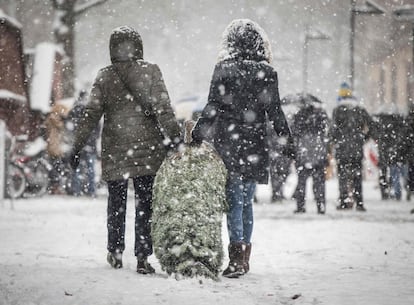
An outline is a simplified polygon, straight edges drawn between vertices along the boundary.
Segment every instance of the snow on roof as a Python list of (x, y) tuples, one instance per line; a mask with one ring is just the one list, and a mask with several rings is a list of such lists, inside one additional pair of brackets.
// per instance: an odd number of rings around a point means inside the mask
[(0, 89), (0, 99), (10, 99), (18, 101), (24, 103), (28, 100), (25, 99), (27, 98), (21, 95), (17, 94), (16, 94), (8, 90), (2, 89)]
[(45, 42), (38, 44), (35, 48), (35, 53), (33, 71), (30, 94), (31, 105), (32, 109), (41, 111), (45, 113), (49, 112), (50, 108), (50, 104), (53, 80), (54, 63), (55, 61), (56, 53), (59, 49), (52, 43)]
[(4, 20), (15, 27), (19, 28), (20, 29), (22, 28), (22, 24), (15, 19), (5, 14), (3, 10), (1, 8), (0, 10), (0, 20)]

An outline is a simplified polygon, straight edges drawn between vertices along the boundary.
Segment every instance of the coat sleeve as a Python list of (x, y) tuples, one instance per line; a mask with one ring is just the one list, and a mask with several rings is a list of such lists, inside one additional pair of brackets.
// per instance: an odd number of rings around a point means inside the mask
[(97, 127), (102, 116), (104, 112), (103, 104), (104, 104), (102, 91), (100, 81), (102, 78), (100, 73), (99, 73), (93, 85), (89, 99), (84, 111), (75, 130), (73, 150), (74, 150), (74, 153), (79, 153), (85, 145), (89, 137), (93, 130)]
[(366, 137), (369, 138), (375, 138), (375, 132), (376, 128), (375, 124), (376, 125), (370, 114), (364, 109), (364, 113), (366, 124), (367, 131), (366, 133)]
[(211, 127), (212, 126), (221, 110), (220, 109), (220, 95), (219, 88), (223, 81), (221, 80), (218, 66), (216, 66), (211, 82), (210, 87), (207, 103), (202, 112), (192, 132), (192, 136), (195, 141), (199, 141), (206, 138)]
[(275, 70), (273, 74), (269, 80), (269, 84), (267, 87), (265, 97), (266, 112), (267, 112), (269, 120), (278, 136), (283, 136), (287, 137), (291, 140), (291, 133), (285, 116), (283, 110), (282, 112), (281, 104), (278, 87), (278, 78), (277, 73)]
[(168, 92), (163, 79), (162, 74), (158, 66), (154, 64), (153, 68), (152, 81), (152, 85), (150, 91), (149, 98), (153, 108), (153, 110), (158, 120), (161, 130), (171, 141), (176, 142), (180, 139), (180, 128), (178, 124), (173, 110), (171, 104)]
[(333, 111), (331, 123), (329, 126), (328, 135), (329, 140), (331, 144), (337, 143), (339, 137), (338, 132), (339, 129), (337, 123), (337, 113), (338, 111), (336, 107)]

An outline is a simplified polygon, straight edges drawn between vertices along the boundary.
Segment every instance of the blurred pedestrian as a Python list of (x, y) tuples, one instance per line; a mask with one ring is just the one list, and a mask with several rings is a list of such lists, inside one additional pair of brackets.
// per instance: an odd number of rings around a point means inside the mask
[[(412, 105), (411, 107), (408, 114), (406, 118), (406, 127), (407, 125), (406, 133), (406, 137), (405, 137), (407, 142), (406, 157), (408, 170), (407, 181), (408, 187), (408, 191), (412, 196), (414, 193), (414, 108)], [(410, 211), (412, 212), (410, 213), (414, 213), (414, 209)]]
[(266, 116), (270, 120), (277, 135), (284, 138), (286, 154), (292, 148), (289, 144), (291, 139), (290, 131), (280, 104), (277, 73), (270, 64), (271, 60), (270, 44), (264, 31), (259, 25), (249, 19), (239, 19), (231, 22), (224, 32), (222, 50), (219, 55), (219, 62), (216, 64), (211, 83), (208, 101), (192, 133), (194, 142), (199, 143), (208, 135), (210, 129), (214, 124), (213, 138), (214, 146), (223, 160), (228, 172), (226, 191), (227, 200), (229, 207), (227, 214), (227, 225), (230, 243), (228, 249), (230, 261), (222, 276), (233, 278), (238, 277), (249, 271), (249, 261), (251, 250), (251, 239), (253, 227), (253, 199), (256, 183), (268, 184), (268, 176), (269, 156), (266, 139)]
[(153, 252), (151, 236), (152, 190), (155, 175), (167, 153), (167, 149), (179, 139), (180, 132), (160, 70), (157, 65), (143, 60), (143, 46), (141, 37), (136, 30), (128, 26), (122, 26), (113, 30), (110, 37), (109, 47), (112, 64), (100, 70), (92, 87), (90, 97), (75, 134), (74, 146), (71, 157), (72, 167), (76, 168), (79, 161), (79, 154), (103, 116), (104, 117), (102, 136), (102, 178), (107, 182), (109, 195), (107, 208), (108, 248), (107, 262), (114, 268), (122, 268), (122, 254), (125, 248), (125, 224), (128, 181), (132, 179), (135, 191), (135, 255), (137, 259), (137, 272), (142, 274), (155, 273), (154, 269), (149, 263), (147, 259)]
[(60, 183), (62, 175), (68, 175), (69, 173), (65, 169), (64, 157), (67, 152), (68, 148), (67, 134), (65, 122), (67, 118), (69, 110), (65, 105), (59, 104), (54, 104), (50, 111), (47, 115), (45, 121), (47, 148), (47, 152), (53, 167), (49, 172), (49, 178), (50, 182), (49, 187), (49, 193), (54, 194), (66, 194), (67, 190)]
[(284, 154), (283, 151), (285, 143), (284, 137), (280, 137), (274, 132), (273, 127), (269, 125), (268, 131), (269, 155), (270, 165), (269, 169), (270, 173), (271, 191), (272, 192), (271, 199), (271, 203), (280, 202), (285, 199), (284, 190), (284, 186), (288, 176), (289, 176), (292, 162), (292, 159)]
[(333, 145), (335, 152), (335, 157), (337, 164), (337, 170), (339, 186), (339, 204), (336, 209), (343, 210), (352, 209), (355, 202), (357, 211), (366, 211), (363, 200), (362, 175), (363, 148), (366, 141), (372, 131), (373, 126), (371, 117), (361, 103), (352, 95), (352, 91), (347, 83), (342, 83), (339, 91), (338, 100), (338, 105), (333, 109), (332, 124), (330, 131), (330, 140)]
[[(85, 145), (79, 154), (79, 167), (73, 172), (72, 187), (72, 191), (73, 195), (78, 196), (84, 194), (92, 197), (96, 196), (95, 168), (95, 164), (97, 159), (97, 143), (100, 133), (101, 126), (98, 124), (91, 133)], [(87, 92), (83, 89), (79, 94), (79, 95), (73, 107), (69, 112), (68, 117), (70, 127), (69, 128), (73, 133), (78, 128), (79, 122), (83, 115), (86, 107), (87, 99)]]
[(384, 200), (391, 198), (401, 200), (402, 194), (402, 188), (400, 180), (403, 176), (403, 168), (405, 161), (404, 155), (406, 144), (405, 135), (406, 126), (405, 121), (403, 116), (398, 114), (383, 112), (375, 116), (374, 115), (375, 130), (372, 134), (377, 142), (379, 157), (379, 181), (381, 193), (381, 198)]
[(325, 214), (326, 209), (325, 188), (325, 179), (326, 173), (325, 169), (328, 164), (328, 117), (326, 112), (322, 107), (322, 103), (308, 102), (301, 108), (294, 118), (294, 122), (291, 128), (296, 150), (295, 156), (296, 156), (295, 162), (298, 178), (297, 188), (295, 194), (295, 198), (297, 205), (296, 213), (306, 213), (305, 207), (306, 185), (308, 178), (313, 177), (313, 192), (317, 207), (318, 214)]

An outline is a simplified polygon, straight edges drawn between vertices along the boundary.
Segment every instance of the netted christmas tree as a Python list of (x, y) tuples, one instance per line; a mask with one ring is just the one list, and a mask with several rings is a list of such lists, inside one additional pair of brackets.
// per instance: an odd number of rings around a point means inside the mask
[(217, 280), (223, 259), (222, 230), (222, 221), (226, 206), (225, 195), (226, 169), (223, 163), (212, 147), (204, 143), (198, 147), (186, 146), (182, 151), (166, 159), (161, 166), (154, 181), (153, 199), (152, 236), (155, 255), (158, 259), (163, 270), (178, 277), (189, 277), (202, 276)]

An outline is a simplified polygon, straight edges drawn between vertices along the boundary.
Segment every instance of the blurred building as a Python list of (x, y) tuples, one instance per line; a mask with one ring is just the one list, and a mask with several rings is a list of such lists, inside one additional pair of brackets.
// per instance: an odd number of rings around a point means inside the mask
[(24, 37), (21, 23), (0, 10), (0, 119), (5, 121), (7, 128), (13, 135), (26, 134), (32, 139), (38, 136), (45, 116), (50, 111), (50, 107), (55, 103), (59, 102), (66, 103), (62, 99), (62, 51), (55, 44), (46, 42), (37, 43), (34, 48), (24, 49), (23, 44)]
[(21, 26), (19, 22), (9, 16), (5, 15), (0, 9), (0, 119), (4, 121), (9, 131), (14, 135), (24, 134), (28, 131), (29, 115), (29, 102), (27, 86), (25, 75), (25, 63), (23, 51), (23, 43), (22, 39)]
[(412, 105), (414, 96), (413, 67), (413, 58), (414, 54), (413, 41), (414, 17), (412, 22), (400, 20), (395, 16), (394, 12), (399, 9), (412, 7), (414, 1), (410, 0), (402, 0), (398, 1), (388, 0), (377, 0), (374, 2), (385, 8), (386, 12), (383, 16), (372, 18), (370, 26), (365, 23), (360, 26), (360, 43), (363, 43), (364, 37), (370, 37), (371, 41), (370, 46), (365, 46), (359, 50), (359, 56), (365, 58), (365, 62), (360, 68), (360, 73), (357, 77), (361, 78), (362, 86), (366, 91), (366, 97), (365, 101), (369, 110), (374, 113), (383, 112), (393, 112), (403, 114), (407, 112)]

